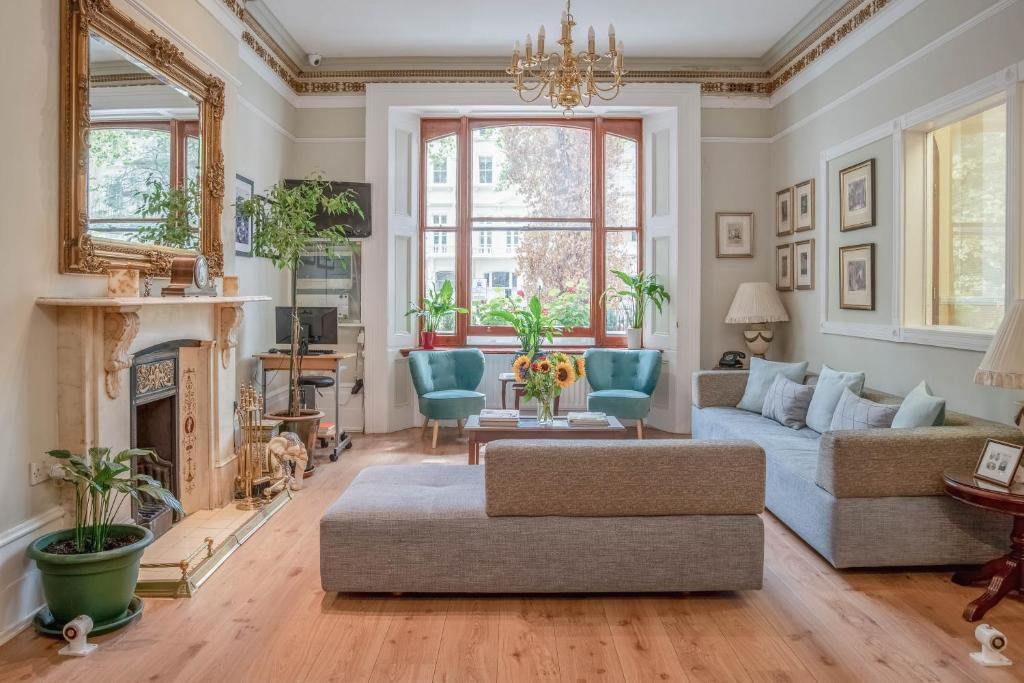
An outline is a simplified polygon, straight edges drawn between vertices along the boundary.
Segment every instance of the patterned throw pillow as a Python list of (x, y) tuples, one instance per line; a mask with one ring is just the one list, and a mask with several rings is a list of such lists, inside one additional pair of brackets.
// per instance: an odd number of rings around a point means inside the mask
[(793, 429), (802, 429), (805, 425), (806, 416), (814, 391), (814, 387), (801, 384), (788, 379), (782, 375), (778, 375), (769, 388), (764, 400), (762, 416), (776, 421)]
[(900, 405), (880, 404), (861, 397), (846, 389), (841, 397), (834, 413), (830, 427), (831, 431), (846, 430), (861, 430), (877, 428), (890, 428)]

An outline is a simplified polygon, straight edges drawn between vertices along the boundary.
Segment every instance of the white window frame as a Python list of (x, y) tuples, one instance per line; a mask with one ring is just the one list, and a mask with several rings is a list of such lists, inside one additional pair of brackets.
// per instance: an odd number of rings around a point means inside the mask
[[(491, 155), (479, 155), (477, 158), (477, 185), (494, 185), (494, 157)], [(489, 164), (488, 170), (490, 175), (490, 180), (486, 181), (482, 179), (482, 169), (481, 164), (484, 159), (488, 160)]]
[[(430, 177), (432, 185), (438, 185), (445, 186), (450, 184), (450, 177), (447, 158), (443, 162), (443, 166), (433, 161), (431, 163), (431, 173)], [(437, 181), (437, 175), (439, 171), (443, 171), (444, 177), (443, 181)]]
[[(907, 170), (905, 166), (905, 145), (909, 135), (926, 123), (936, 122), (936, 126), (955, 120), (944, 118), (964, 111), (1003, 94), (1007, 105), (1007, 138), (1006, 295), (1008, 304), (1024, 293), (1021, 227), (1022, 197), (1021, 189), (1022, 129), (1022, 89), (1018, 83), (1024, 67), (1012, 66), (823, 151), (820, 158), (817, 192), (818, 224), (825, 227), (816, 256), (822, 275), (820, 301), (820, 329), (822, 333), (966, 350), (986, 351), (995, 332), (954, 327), (906, 325), (905, 303), (908, 292), (904, 262)], [(893, 274), (891, 298), (892, 318), (888, 323), (839, 321), (830, 319), (829, 287), (834, 274), (830, 271), (829, 256), (831, 249), (829, 236), (829, 163), (858, 149), (887, 138), (892, 138), (892, 188), (876, 188), (877, 192), (891, 191), (893, 198), (891, 265)], [(888, 265), (878, 261), (875, 268), (884, 268)]]

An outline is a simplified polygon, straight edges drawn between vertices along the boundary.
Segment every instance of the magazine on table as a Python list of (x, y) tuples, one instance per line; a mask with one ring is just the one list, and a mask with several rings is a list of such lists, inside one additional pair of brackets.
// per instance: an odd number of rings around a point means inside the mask
[(609, 424), (607, 416), (604, 412), (570, 412), (567, 416), (567, 420), (570, 426), (603, 426)]
[(519, 410), (513, 410), (483, 409), (479, 416), (479, 422), (481, 426), (499, 426), (514, 425), (518, 424), (519, 418)]

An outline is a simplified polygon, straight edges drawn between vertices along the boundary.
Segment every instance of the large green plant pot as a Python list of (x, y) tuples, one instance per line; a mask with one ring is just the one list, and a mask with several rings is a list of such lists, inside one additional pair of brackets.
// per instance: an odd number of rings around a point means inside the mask
[(137, 541), (121, 548), (95, 553), (75, 555), (58, 555), (42, 551), (52, 543), (74, 537), (74, 529), (66, 529), (45, 535), (34, 541), (27, 549), (27, 556), (35, 561), (42, 575), (43, 590), (47, 605), (57, 622), (63, 624), (83, 614), (87, 614), (98, 624), (118, 618), (128, 609), (136, 587), (141, 559), (145, 548), (153, 542), (155, 536), (148, 529), (130, 524), (111, 526), (111, 536), (130, 535), (137, 537)]

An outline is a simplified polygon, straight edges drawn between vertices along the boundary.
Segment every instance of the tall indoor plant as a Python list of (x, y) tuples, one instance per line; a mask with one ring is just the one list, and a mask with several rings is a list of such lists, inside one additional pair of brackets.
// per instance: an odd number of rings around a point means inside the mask
[[(239, 216), (253, 219), (253, 250), (256, 255), (269, 258), (278, 269), (291, 271), (291, 335), (288, 406), (286, 411), (268, 414), (285, 420), (282, 429), (297, 433), (312, 453), (323, 412), (302, 409), (300, 383), (301, 361), (299, 357), (300, 333), (296, 284), (298, 267), (302, 258), (310, 252), (321, 251), (331, 258), (336, 256), (336, 249), (347, 244), (346, 226), (339, 223), (325, 228), (317, 227), (315, 220), (318, 215), (325, 214), (332, 216), (363, 215), (352, 189), (333, 195), (330, 183), (318, 177), (310, 177), (297, 184), (278, 183), (261, 195), (239, 201), (236, 205)], [(314, 468), (314, 460), (311, 456), (307, 462), (307, 473)]]
[(108, 447), (90, 448), (85, 456), (62, 450), (49, 451), (49, 455), (59, 459), (64, 480), (74, 485), (75, 507), (75, 527), (46, 534), (32, 542), (27, 551), (28, 558), (35, 560), (41, 573), (44, 593), (48, 608), (57, 622), (63, 624), (82, 614), (88, 614), (98, 627), (107, 626), (125, 613), (134, 594), (142, 553), (154, 538), (151, 530), (129, 523), (117, 523), (118, 515), (125, 501), (131, 499), (141, 502), (146, 497), (157, 500), (180, 514), (184, 514), (181, 503), (156, 480), (144, 474), (131, 474), (132, 459), (158, 459), (153, 450), (127, 449), (114, 455)]
[(490, 312), (490, 317), (506, 323), (512, 327), (521, 345), (520, 355), (532, 360), (538, 353), (541, 345), (544, 341), (551, 343), (555, 336), (569, 329), (560, 319), (545, 312), (538, 296), (532, 296), (526, 306), (517, 306), (511, 310), (495, 310)]
[(445, 280), (440, 289), (432, 288), (424, 296), (419, 306), (413, 305), (405, 315), (410, 316), (416, 316), (422, 320), (421, 341), (421, 347), (428, 350), (433, 349), (437, 330), (447, 316), (455, 314), (464, 314), (468, 312), (466, 308), (455, 306), (454, 288), (450, 280)]
[(627, 344), (629, 349), (638, 349), (642, 347), (642, 331), (648, 304), (653, 305), (660, 313), (664, 303), (670, 301), (670, 296), (666, 289), (658, 282), (655, 273), (646, 274), (642, 271), (634, 275), (613, 269), (612, 273), (622, 281), (625, 289), (608, 288), (602, 297), (606, 302), (610, 299), (619, 301), (630, 313), (631, 325), (627, 330)]

